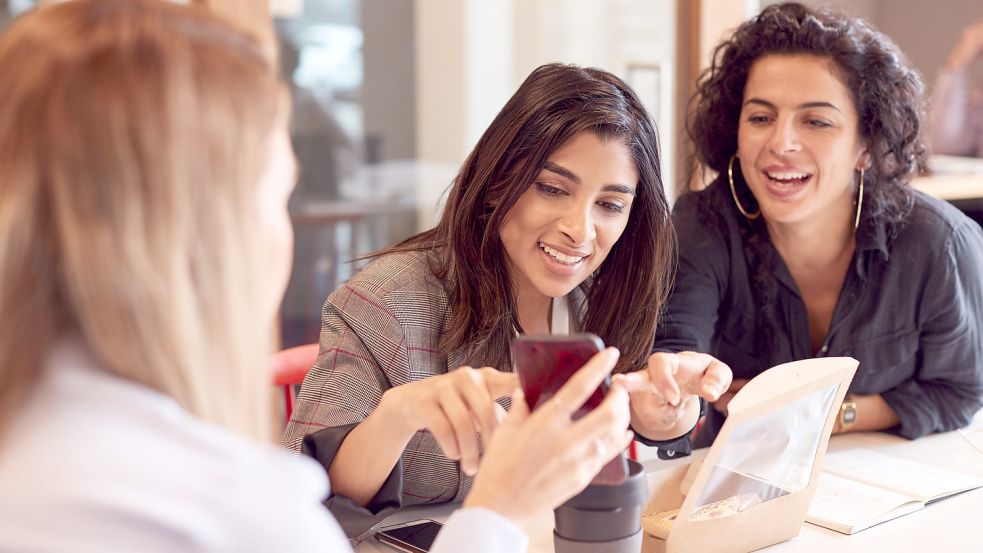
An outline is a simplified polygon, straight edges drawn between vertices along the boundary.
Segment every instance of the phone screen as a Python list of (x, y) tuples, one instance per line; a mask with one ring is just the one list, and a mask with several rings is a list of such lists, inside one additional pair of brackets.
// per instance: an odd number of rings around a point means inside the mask
[(442, 527), (442, 524), (431, 520), (423, 520), (381, 529), (375, 536), (379, 540), (404, 551), (415, 553), (424, 553), (428, 552)]
[[(528, 405), (532, 411), (548, 400), (594, 355), (603, 349), (603, 342), (595, 335), (587, 332), (567, 335), (533, 336), (519, 336), (513, 342), (513, 365), (517, 373)], [(628, 475), (627, 459), (623, 452), (603, 467), (593, 480), (592, 484), (620, 485)], [(572, 419), (578, 419), (599, 405), (603, 400), (610, 386), (610, 376), (606, 378), (583, 405), (572, 415)]]

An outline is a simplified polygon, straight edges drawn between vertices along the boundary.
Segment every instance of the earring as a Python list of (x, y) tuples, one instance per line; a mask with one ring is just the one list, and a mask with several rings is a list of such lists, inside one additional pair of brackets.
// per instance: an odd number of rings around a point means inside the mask
[(860, 168), (860, 173), (858, 190), (858, 194), (856, 204), (857, 205), (854, 226), (855, 232), (859, 225), (862, 207), (864, 190), (864, 169)]
[(752, 220), (756, 219), (761, 215), (760, 208), (756, 213), (751, 213), (744, 209), (737, 195), (734, 182), (733, 173), (733, 163), (737, 156), (734, 154), (730, 159), (728, 166), (728, 178), (733, 199), (738, 209), (747, 219)]

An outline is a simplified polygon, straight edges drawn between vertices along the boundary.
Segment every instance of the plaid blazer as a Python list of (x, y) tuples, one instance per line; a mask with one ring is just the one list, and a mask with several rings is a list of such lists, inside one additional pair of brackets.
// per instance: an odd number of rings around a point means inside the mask
[[(384, 391), (391, 387), (445, 373), (450, 369), (470, 364), (463, 349), (444, 355), (438, 349), (439, 337), (448, 330), (448, 296), (443, 282), (432, 275), (426, 252), (407, 252), (386, 255), (374, 261), (328, 297), (322, 309), (322, 325), (319, 356), (303, 382), (294, 411), (285, 431), (283, 444), (298, 451), (305, 436), (312, 433), (337, 435), (327, 441), (337, 448), (354, 424), (363, 420), (377, 407)], [(472, 480), (462, 473), (458, 462), (445, 457), (433, 437), (427, 431), (419, 431), (411, 440), (401, 457), (402, 479), (400, 503), (404, 505), (445, 502), (464, 498)], [(323, 464), (326, 456), (332, 459), (336, 450), (316, 454)], [(331, 509), (339, 518), (345, 519), (344, 512)]]

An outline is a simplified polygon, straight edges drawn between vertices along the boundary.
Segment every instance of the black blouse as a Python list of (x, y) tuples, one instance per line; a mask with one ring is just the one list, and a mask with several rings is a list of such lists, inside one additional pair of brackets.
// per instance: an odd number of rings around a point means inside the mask
[[(730, 200), (726, 180), (719, 180), (707, 189), (682, 196), (675, 205), (673, 218), (679, 241), (679, 265), (675, 283), (655, 341), (655, 351), (696, 351), (709, 353), (730, 366), (736, 378), (750, 378), (776, 364), (817, 356), (850, 356), (861, 361), (849, 392), (859, 394), (880, 394), (901, 420), (895, 431), (909, 440), (935, 431), (946, 431), (965, 426), (983, 404), (983, 235), (980, 226), (949, 205), (916, 191), (909, 218), (892, 233), (867, 218), (862, 221), (856, 237), (856, 251), (837, 302), (828, 335), (818, 353), (811, 352), (806, 307), (782, 258), (768, 242), (767, 275), (773, 279), (769, 316), (763, 316), (761, 295), (753, 292), (755, 269), (746, 257), (740, 225), (743, 219)], [(696, 447), (711, 444), (725, 417), (710, 407), (706, 423), (696, 438)]]

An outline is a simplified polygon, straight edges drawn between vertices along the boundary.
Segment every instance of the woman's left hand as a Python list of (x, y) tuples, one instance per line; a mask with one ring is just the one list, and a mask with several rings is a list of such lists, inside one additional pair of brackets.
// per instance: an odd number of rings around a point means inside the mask
[(677, 438), (695, 426), (699, 411), (698, 397), (702, 397), (711, 403), (716, 402), (728, 389), (734, 376), (728, 366), (710, 355), (696, 352), (666, 353), (660, 352), (650, 355), (646, 368), (637, 372), (619, 375), (615, 377), (629, 392), (633, 427), (637, 432), (650, 439), (663, 440)]

